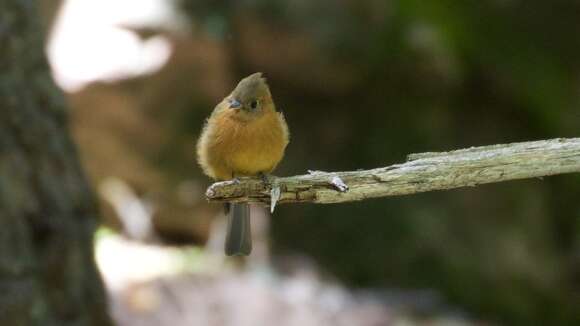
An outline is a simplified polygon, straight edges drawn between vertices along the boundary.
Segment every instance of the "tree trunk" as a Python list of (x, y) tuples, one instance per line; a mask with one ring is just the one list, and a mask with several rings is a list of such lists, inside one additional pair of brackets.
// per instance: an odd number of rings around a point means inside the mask
[(35, 1), (21, 0), (1, 0), (0, 5), (0, 325), (109, 325), (104, 290), (92, 256), (92, 238), (96, 222), (96, 204), (79, 164), (76, 150), (67, 133), (66, 118), (62, 97), (51, 81), (44, 54), (42, 29)]

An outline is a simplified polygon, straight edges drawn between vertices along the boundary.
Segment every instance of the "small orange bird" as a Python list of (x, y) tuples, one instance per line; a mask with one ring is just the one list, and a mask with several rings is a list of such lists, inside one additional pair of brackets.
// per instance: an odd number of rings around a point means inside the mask
[[(285, 149), (289, 141), (289, 131), (283, 114), (276, 110), (269, 88), (261, 73), (254, 73), (240, 81), (232, 93), (218, 104), (209, 118), (202, 132), (197, 145), (198, 160), (206, 175), (216, 180), (227, 180), (236, 178), (240, 176), (254, 176), (259, 175), (266, 181), (266, 175), (273, 171), (283, 157)], [(252, 249), (250, 223), (250, 212), (248, 203), (233, 203), (226, 206), (226, 212), (229, 216), (228, 228), (225, 247), (226, 255), (249, 255)]]

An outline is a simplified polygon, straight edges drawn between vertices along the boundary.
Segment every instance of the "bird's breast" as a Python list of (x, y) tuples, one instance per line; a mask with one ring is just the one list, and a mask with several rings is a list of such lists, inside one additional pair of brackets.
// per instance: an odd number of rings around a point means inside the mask
[(281, 118), (277, 113), (273, 112), (251, 121), (241, 122), (234, 119), (224, 119), (218, 130), (220, 131), (218, 148), (217, 152), (222, 153), (224, 161), (232, 170), (235, 175), (255, 175), (260, 172), (264, 172), (268, 173), (273, 170), (282, 158), (287, 142), (287, 137), (285, 133), (285, 127)]

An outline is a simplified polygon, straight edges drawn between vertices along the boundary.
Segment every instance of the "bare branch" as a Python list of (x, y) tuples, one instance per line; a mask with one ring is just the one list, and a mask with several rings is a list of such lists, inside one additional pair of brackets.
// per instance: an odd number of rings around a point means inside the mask
[(406, 195), (437, 190), (442, 190), (518, 179), (533, 178), (568, 173), (580, 172), (580, 138), (571, 138), (496, 145), (470, 148), (447, 152), (410, 154), (406, 163), (369, 170), (338, 172), (309, 171), (309, 174), (289, 177), (273, 178), (271, 186), (265, 185), (261, 180), (253, 178), (245, 178), (237, 182), (218, 182), (209, 187), (206, 193), (208, 200), (214, 202), (230, 201), (235, 202), (243, 201), (269, 203), (271, 189), (279, 187), (281, 191), (277, 203), (307, 202), (316, 203), (337, 203), (389, 196)]

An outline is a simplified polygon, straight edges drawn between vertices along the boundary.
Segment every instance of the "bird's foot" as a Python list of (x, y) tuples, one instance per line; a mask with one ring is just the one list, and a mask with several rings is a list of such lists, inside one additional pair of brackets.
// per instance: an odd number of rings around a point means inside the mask
[(273, 177), (273, 176), (267, 174), (262, 172), (261, 171), (258, 175), (265, 186), (269, 187), (272, 185)]

